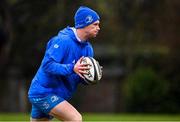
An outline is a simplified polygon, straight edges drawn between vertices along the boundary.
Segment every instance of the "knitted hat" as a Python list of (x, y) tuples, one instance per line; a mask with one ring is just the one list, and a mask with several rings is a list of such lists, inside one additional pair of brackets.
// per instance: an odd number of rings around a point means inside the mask
[(85, 6), (81, 6), (76, 12), (74, 18), (75, 24), (75, 28), (85, 28), (83, 27), (87, 26), (100, 19), (99, 15), (93, 10)]

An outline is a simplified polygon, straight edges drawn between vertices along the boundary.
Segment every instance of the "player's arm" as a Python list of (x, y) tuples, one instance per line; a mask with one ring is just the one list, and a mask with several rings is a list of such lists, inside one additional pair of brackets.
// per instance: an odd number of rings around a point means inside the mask
[(50, 42), (47, 47), (48, 49), (46, 51), (45, 58), (43, 59), (42, 66), (45, 72), (48, 72), (49, 74), (60, 75), (66, 76), (71, 74), (74, 73), (74, 66), (75, 64), (74, 63), (64, 64), (59, 63), (62, 62), (63, 58), (67, 55), (70, 47), (66, 41), (61, 41), (57, 39), (59, 38), (54, 38), (51, 40), (51, 44)]

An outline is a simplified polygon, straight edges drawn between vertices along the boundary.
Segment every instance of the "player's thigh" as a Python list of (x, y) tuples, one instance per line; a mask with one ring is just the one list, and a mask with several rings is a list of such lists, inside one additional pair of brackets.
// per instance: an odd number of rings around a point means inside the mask
[(55, 117), (60, 120), (67, 121), (82, 121), (82, 117), (80, 113), (69, 103), (66, 101), (64, 101), (62, 102), (57, 105), (50, 111), (50, 115), (54, 116)]

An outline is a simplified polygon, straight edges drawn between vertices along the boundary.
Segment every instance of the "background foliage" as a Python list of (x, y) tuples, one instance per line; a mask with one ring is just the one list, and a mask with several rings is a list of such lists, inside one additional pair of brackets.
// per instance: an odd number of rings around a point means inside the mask
[[(79, 90), (84, 92), (78, 93), (73, 102), (81, 111), (89, 111), (83, 103), (88, 103), (90, 97), (90, 104), (95, 99), (105, 102), (93, 107), (90, 111), (117, 112), (168, 112), (172, 113), (176, 112), (180, 112), (180, 92), (179, 88), (180, 84), (180, 61), (179, 54), (180, 50), (179, 29), (180, 18), (179, 14), (180, 8), (180, 0), (174, 0), (107, 0), (85, 0), (81, 1), (75, 0), (71, 1), (63, 0), (0, 0), (0, 80), (1, 84), (0, 87), (2, 99), (0, 102), (0, 111), (29, 111), (29, 105), (26, 97), (28, 88), (32, 78), (40, 64), (48, 39), (57, 34), (59, 30), (65, 27), (74, 25), (73, 19), (74, 13), (80, 5), (86, 5), (98, 11), (101, 17), (101, 31), (98, 37), (92, 40), (96, 57), (104, 67), (104, 75), (101, 84), (94, 87)], [(82, 96), (85, 92), (88, 97), (82, 97), (78, 100), (78, 96)], [(16, 106), (9, 104), (15, 99)], [(109, 108), (104, 110), (107, 101)], [(102, 95), (106, 95), (109, 99), (104, 99)], [(94, 91), (96, 95), (90, 96)], [(95, 89), (100, 91), (96, 94)], [(9, 91), (7, 97), (7, 90)]]

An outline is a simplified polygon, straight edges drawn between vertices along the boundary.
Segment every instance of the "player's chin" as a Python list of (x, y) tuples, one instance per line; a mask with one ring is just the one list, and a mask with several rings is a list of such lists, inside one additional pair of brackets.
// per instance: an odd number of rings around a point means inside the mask
[(94, 38), (98, 35), (92, 35), (88, 38), (91, 39), (89, 38)]
[(97, 35), (97, 33), (93, 33), (95, 34), (92, 34), (88, 37), (91, 38), (95, 38)]
[(97, 37), (98, 33), (95, 33), (93, 36), (94, 38)]
[(97, 35), (94, 35), (93, 38), (97, 37)]

